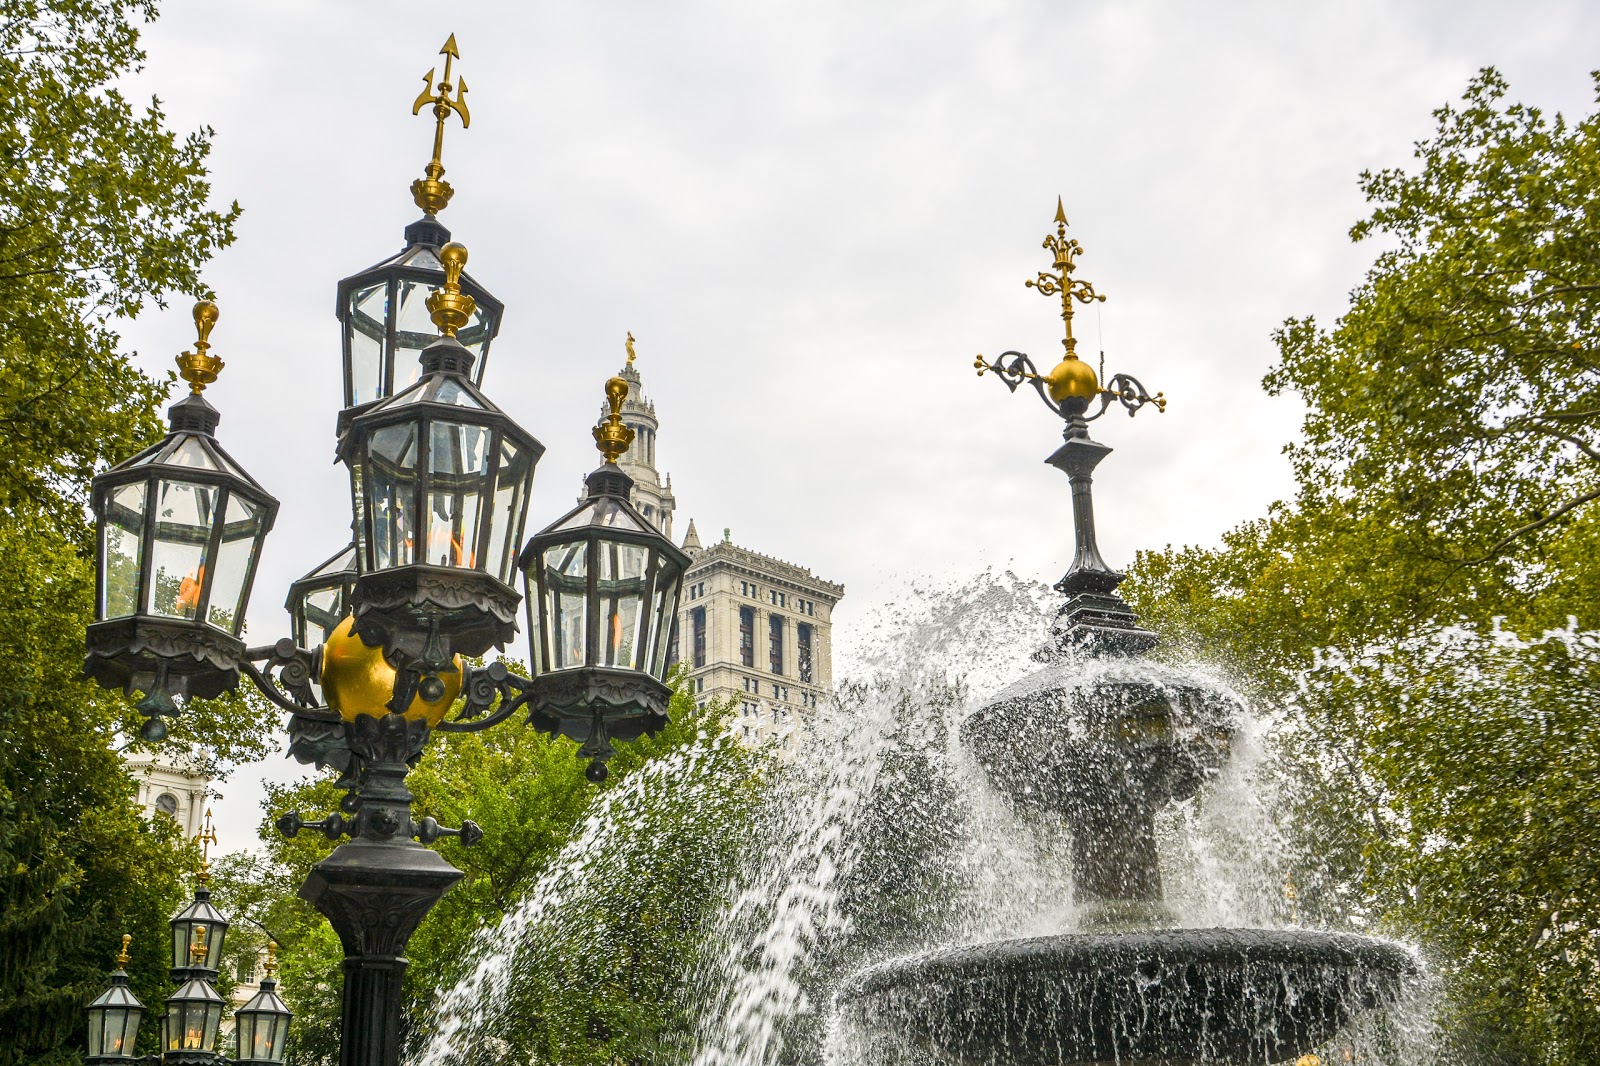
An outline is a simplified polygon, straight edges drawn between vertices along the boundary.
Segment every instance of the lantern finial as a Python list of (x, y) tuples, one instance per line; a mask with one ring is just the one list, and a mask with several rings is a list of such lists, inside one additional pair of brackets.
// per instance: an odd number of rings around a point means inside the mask
[(205, 386), (215, 381), (220, 371), (225, 365), (221, 359), (209, 353), (210, 344), (208, 338), (219, 317), (219, 309), (214, 301), (208, 299), (197, 302), (192, 310), (197, 332), (194, 352), (184, 352), (175, 358), (182, 378), (190, 383), (191, 393), (198, 395), (204, 390)]
[(468, 257), (467, 249), (460, 243), (450, 242), (440, 250), (440, 259), (446, 273), (445, 284), (428, 297), (426, 304), (434, 323), (446, 337), (454, 338), (457, 331), (467, 324), (476, 309), (476, 302), (472, 296), (461, 293), (460, 278)]
[(114, 962), (118, 969), (124, 969), (132, 959), (128, 953), (128, 948), (133, 938), (131, 934), (123, 934), (121, 940), (121, 949), (115, 958)]
[(191, 959), (196, 966), (203, 965), (208, 950), (205, 943), (206, 933), (206, 925), (194, 925), (192, 932), (192, 943), (189, 949)]
[[(605, 394), (610, 407), (610, 414), (592, 430), (595, 441), (607, 464), (614, 464), (619, 457), (626, 452), (635, 437), (635, 431), (623, 423), (620, 412), (629, 392), (628, 382), (620, 376), (612, 376), (605, 384)], [(630, 367), (635, 356), (632, 336), (629, 332), (626, 345)]]
[(435, 95), (433, 78), (436, 68), (431, 69), (424, 77), (425, 87), (414, 103), (413, 115), (419, 114), (424, 106), (431, 103), (436, 123), (431, 161), (425, 166), (425, 176), (413, 182), (411, 188), (415, 204), (428, 215), (434, 216), (446, 207), (454, 190), (443, 178), (445, 171), (441, 161), (442, 143), (446, 120), (453, 111), (459, 115), (464, 129), (470, 127), (470, 114), (464, 99), (468, 89), (463, 78), (459, 82), (459, 88), (453, 99), (451, 82), (452, 60), (460, 58), (453, 32), (439, 52), (447, 58), (443, 78), (439, 81)]
[(209, 808), (205, 811), (203, 827), (194, 839), (202, 850), (202, 860), (197, 876), (198, 882), (202, 885), (208, 884), (210, 878), (209, 863), (209, 847), (217, 844), (218, 840), (212, 820), (212, 812)]

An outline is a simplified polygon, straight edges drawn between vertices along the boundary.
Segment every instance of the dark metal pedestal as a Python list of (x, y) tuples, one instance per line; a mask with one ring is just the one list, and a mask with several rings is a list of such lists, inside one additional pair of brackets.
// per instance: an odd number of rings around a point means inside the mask
[(414, 930), (439, 899), (462, 877), (463, 873), (434, 851), (408, 840), (375, 841), (358, 839), (343, 844), (314, 868), (299, 893), (329, 919), (343, 945), (345, 982), (341, 1019), (341, 1066), (399, 1066), (401, 1046), (402, 980), (407, 961), (402, 953)]

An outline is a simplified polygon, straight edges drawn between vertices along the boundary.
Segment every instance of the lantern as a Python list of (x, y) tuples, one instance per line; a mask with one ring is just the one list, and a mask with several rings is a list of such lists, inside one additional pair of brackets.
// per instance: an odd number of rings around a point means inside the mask
[(531, 632), (534, 721), (544, 730), (580, 741), (592, 781), (603, 779), (611, 740), (628, 740), (657, 731), (666, 721), (670, 691), (664, 682), (671, 631), (688, 556), (671, 543), (628, 500), (633, 481), (615, 464), (635, 435), (621, 420), (620, 409), (629, 389), (624, 378), (612, 377), (605, 386), (612, 413), (593, 433), (606, 462), (586, 478), (588, 496), (580, 505), (531, 539), (521, 555)]
[(115, 961), (118, 968), (111, 975), (110, 986), (88, 1006), (88, 1061), (109, 1063), (126, 1062), (135, 1059), (134, 1048), (138, 1030), (145, 1007), (131, 992), (128, 975), (124, 968), (130, 960), (127, 951), (132, 935), (123, 934), (122, 949)]
[(292, 1013), (276, 992), (276, 942), (269, 942), (265, 967), (266, 977), (261, 981), (258, 993), (235, 1012), (237, 1043), (235, 1061), (242, 1064), (277, 1064), (283, 1062), (286, 1054), (286, 1041)]
[(290, 615), (293, 640), (301, 648), (311, 649), (325, 643), (350, 612), (353, 588), (357, 575), (354, 542), (291, 584), (285, 606)]
[[(422, 376), (421, 352), (437, 338), (426, 303), (430, 293), (447, 282), (442, 250), (450, 240), (450, 231), (429, 214), (404, 230), (406, 246), (400, 253), (338, 283), (336, 310), (343, 336), (345, 407), (356, 407), (389, 397), (407, 388)], [(490, 344), (500, 326), (504, 304), (464, 273), (458, 282), (474, 306), (455, 336), (475, 356), (474, 384), (481, 384)]]
[(226, 1001), (206, 982), (198, 978), (191, 978), (166, 1000), (167, 1013), (161, 1018), (161, 1046), (163, 1062), (177, 1066), (188, 1063), (199, 1064), (214, 1062), (216, 1041)]
[(468, 377), (475, 356), (454, 335), (470, 318), (473, 301), (458, 285), (467, 250), (453, 243), (442, 250), (447, 282), (428, 304), (443, 335), (423, 352), (425, 376), (411, 387), (352, 417), (340, 441), (340, 457), (350, 468), (356, 524), (355, 634), (400, 667), (393, 709), (405, 710), (418, 690), (434, 699), (443, 689), (437, 673), (451, 671), (454, 655), (479, 655), (513, 637), (518, 594), (510, 585), (535, 465), (544, 447), (487, 399)]
[(172, 965), (176, 977), (201, 977), (214, 978), (219, 970), (223, 943), (230, 922), (211, 904), (209, 890), (202, 885), (196, 889), (193, 900), (169, 921), (171, 931)]
[(208, 352), (208, 336), (218, 316), (215, 303), (196, 303), (197, 350), (177, 357), (192, 393), (169, 409), (169, 434), (163, 441), (97, 476), (91, 488), (98, 532), (96, 620), (87, 630), (86, 673), (102, 685), (146, 692), (138, 707), (148, 717), (143, 736), (154, 742), (167, 734), (161, 717), (177, 714), (174, 696), (210, 698), (234, 687), (246, 647), (240, 638), (246, 605), (263, 541), (275, 518), (278, 503), (223, 450), (213, 435), (220, 415), (200, 394), (224, 364)]

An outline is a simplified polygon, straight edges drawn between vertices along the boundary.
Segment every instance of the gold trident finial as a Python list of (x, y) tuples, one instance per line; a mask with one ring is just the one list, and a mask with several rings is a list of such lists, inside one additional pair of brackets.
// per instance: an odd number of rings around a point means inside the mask
[(195, 303), (192, 313), (197, 332), (194, 352), (185, 351), (176, 358), (181, 377), (190, 383), (191, 394), (199, 395), (205, 387), (216, 380), (220, 371), (225, 365), (219, 357), (209, 354), (209, 336), (219, 317), (219, 309), (214, 301), (207, 299)]
[[(635, 431), (623, 423), (620, 412), (622, 405), (629, 393), (629, 383), (620, 376), (613, 376), (605, 382), (605, 394), (610, 407), (610, 414), (592, 429), (596, 444), (608, 464), (615, 463), (620, 456), (625, 453), (635, 438)], [(628, 362), (631, 367), (634, 358), (633, 339), (630, 331), (627, 337)]]
[(453, 110), (459, 115), (464, 129), (470, 128), (470, 113), (464, 99), (468, 89), (463, 77), (453, 99), (451, 81), (452, 61), (460, 58), (453, 32), (439, 51), (447, 60), (435, 96), (433, 79), (436, 67), (424, 75), (425, 87), (414, 103), (413, 115), (419, 114), (424, 106), (431, 103), (436, 121), (431, 162), (425, 167), (425, 177), (415, 180), (411, 187), (415, 204), (428, 215), (435, 215), (446, 208), (454, 190), (443, 178), (445, 170), (441, 162), (442, 144), (446, 120)]
[(114, 962), (118, 969), (124, 969), (131, 960), (128, 950), (130, 944), (133, 938), (131, 934), (123, 934), (121, 940), (121, 949), (115, 958)]
[(468, 323), (477, 307), (473, 296), (462, 293), (460, 286), (460, 277), (468, 258), (467, 248), (456, 242), (450, 242), (441, 249), (440, 258), (446, 274), (445, 284), (428, 297), (426, 304), (433, 321), (444, 336), (454, 338), (458, 330)]
[(210, 878), (209, 865), (209, 848), (217, 844), (218, 840), (212, 820), (212, 811), (207, 807), (204, 816), (203, 827), (193, 840), (202, 848), (202, 861), (197, 876), (198, 882), (202, 885), (208, 884)]
[(1072, 333), (1073, 298), (1083, 303), (1104, 302), (1105, 296), (1097, 293), (1090, 282), (1070, 277), (1076, 265), (1076, 258), (1084, 252), (1078, 242), (1066, 235), (1068, 223), (1060, 196), (1055, 216), (1056, 232), (1045, 237), (1042, 247), (1052, 252), (1057, 273), (1040, 272), (1035, 279), (1026, 280), (1025, 284), (1046, 295), (1060, 294), (1065, 332), (1063, 343), (1067, 359), (1076, 359), (1076, 341)]
[(266, 976), (269, 980), (274, 977), (278, 968), (276, 956), (278, 945), (275, 940), (269, 940), (266, 947), (267, 955), (263, 968)]

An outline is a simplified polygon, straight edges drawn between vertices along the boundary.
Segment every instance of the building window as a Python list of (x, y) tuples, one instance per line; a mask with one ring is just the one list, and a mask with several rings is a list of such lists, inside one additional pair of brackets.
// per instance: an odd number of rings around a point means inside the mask
[(741, 606), (739, 616), (739, 644), (741, 664), (745, 666), (754, 666), (754, 623), (755, 613), (753, 608)]
[(693, 648), (693, 667), (698, 668), (704, 667), (706, 663), (706, 650), (707, 640), (705, 607), (692, 609), (691, 617)]
[(695, 690), (697, 694), (704, 692), (704, 678), (695, 678)]
[(797, 623), (797, 663), (799, 680), (805, 683), (813, 683), (813, 627), (806, 623)]
[(785, 594), (776, 590), (769, 590), (769, 602), (773, 605), (781, 607), (787, 606)]
[(679, 619), (675, 616), (672, 621), (669, 639), (667, 665), (669, 669), (675, 666), (680, 662), (679, 631)]
[(783, 671), (783, 639), (784, 619), (778, 615), (770, 615), (769, 620), (769, 649), (770, 671), (774, 674), (782, 675)]

